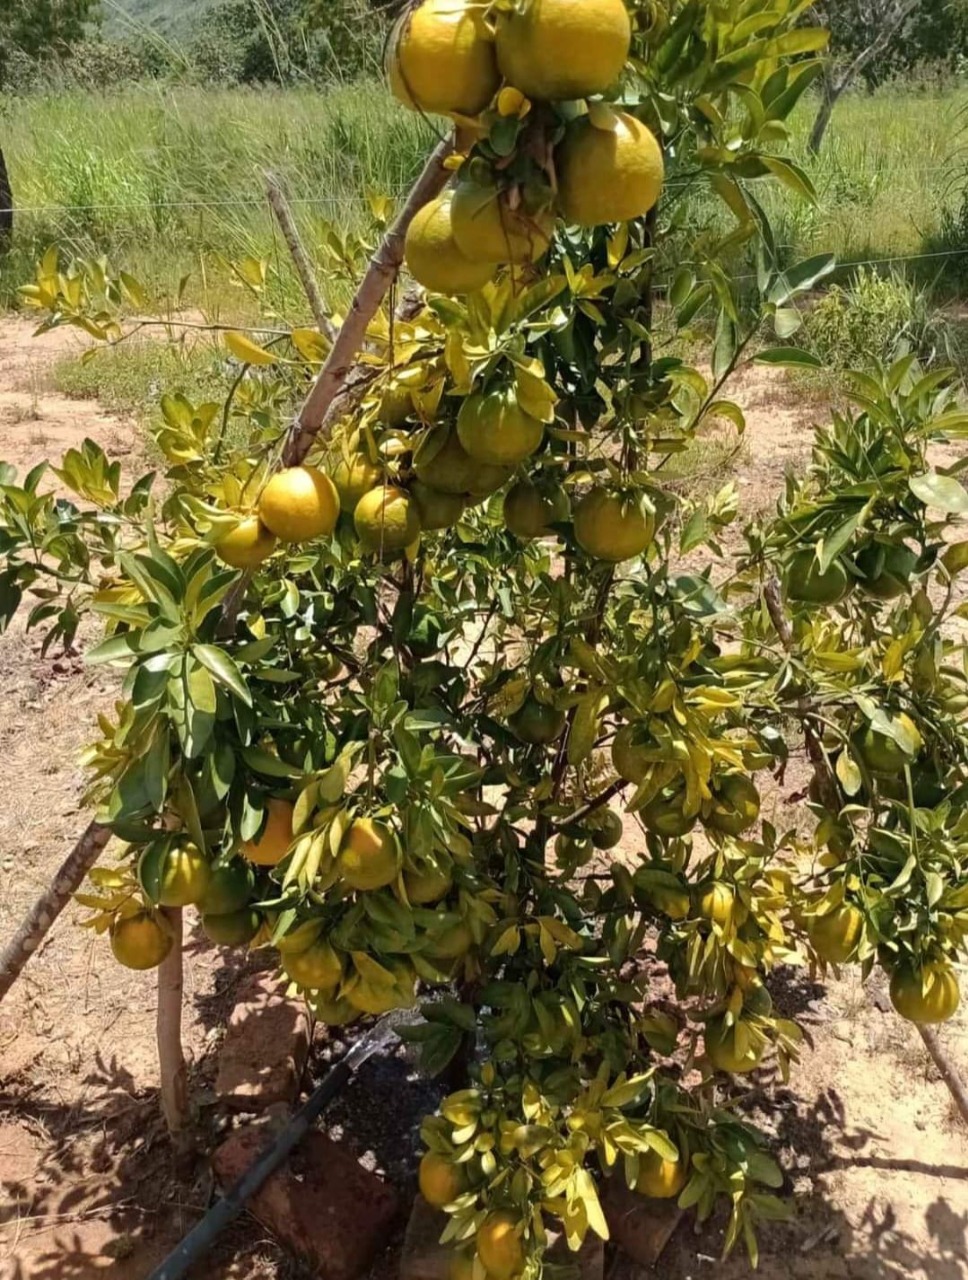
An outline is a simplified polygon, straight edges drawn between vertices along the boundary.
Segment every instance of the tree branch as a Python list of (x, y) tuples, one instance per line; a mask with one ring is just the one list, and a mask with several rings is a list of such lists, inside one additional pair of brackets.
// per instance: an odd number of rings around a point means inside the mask
[(368, 327), (398, 275), (402, 263), (406, 233), (416, 213), (440, 193), (450, 176), (443, 164), (453, 150), (453, 140), (448, 138), (437, 146), (413, 188), (406, 203), (373, 257), (335, 342), (292, 428), (284, 450), (283, 463), (288, 466), (297, 465), (305, 459), (315, 440), (329, 419), (334, 402), (354, 368), (356, 357), (364, 343)]

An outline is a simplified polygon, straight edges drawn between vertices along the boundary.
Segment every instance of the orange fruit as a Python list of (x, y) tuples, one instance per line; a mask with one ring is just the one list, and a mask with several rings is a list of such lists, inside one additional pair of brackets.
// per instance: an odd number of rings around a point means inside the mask
[(253, 893), (255, 881), (252, 868), (239, 858), (232, 859), (212, 865), (206, 886), (196, 905), (203, 915), (221, 915), (238, 911), (247, 905)]
[(334, 990), (342, 979), (342, 966), (339, 956), (330, 944), (322, 939), (318, 939), (308, 947), (298, 951), (286, 953), (282, 958), (282, 967), (287, 976), (299, 985), (311, 990)]
[(476, 462), (502, 467), (514, 467), (532, 455), (540, 446), (544, 437), (544, 424), (520, 408), (513, 390), (505, 388), (472, 395), (465, 399), (458, 416), (457, 427), (458, 438), (468, 456)]
[(573, 100), (604, 92), (620, 77), (629, 53), (632, 33), (629, 15), (623, 0), (531, 0), (530, 4), (498, 13), (497, 54), (499, 68), (508, 83), (529, 98), (548, 101)]
[(448, 192), (418, 211), (408, 230), (405, 245), (406, 265), (414, 279), (429, 292), (451, 296), (474, 292), (484, 287), (496, 274), (497, 264), (470, 260), (462, 252), (454, 239), (451, 216), (452, 193)]
[(532, 695), (528, 695), (520, 709), (511, 716), (508, 723), (512, 731), (521, 742), (530, 745), (546, 745), (556, 740), (564, 730), (566, 722), (565, 713), (540, 701)]
[(420, 535), (420, 522), (417, 508), (406, 491), (395, 487), (385, 486), (371, 491), (362, 497), (355, 509), (354, 523), (358, 537), (365, 550), (377, 553), (401, 551), (412, 544)]
[(938, 1024), (952, 1019), (960, 1004), (960, 991), (958, 979), (951, 965), (946, 963), (938, 963), (924, 967), (921, 971), (907, 968), (898, 968), (891, 977), (890, 996), (895, 1009), (901, 1017), (921, 1025)]
[(266, 803), (266, 818), (262, 829), (255, 839), (243, 843), (241, 853), (248, 861), (256, 865), (273, 867), (278, 864), (288, 851), (293, 839), (292, 825), (293, 807), (288, 801), (271, 796)]
[(743, 1053), (737, 1045), (735, 1025), (726, 1027), (723, 1015), (710, 1020), (706, 1025), (704, 1036), (706, 1057), (716, 1070), (732, 1074), (745, 1074), (754, 1070), (759, 1064), (763, 1056), (764, 1048), (758, 1041), (752, 1041)]
[(418, 480), (414, 482), (411, 488), (411, 496), (418, 514), (422, 532), (440, 531), (451, 528), (458, 523), (465, 509), (465, 500), (462, 494), (451, 494), (434, 489)]
[(297, 466), (279, 472), (268, 481), (259, 499), (259, 518), (269, 530), (284, 542), (299, 543), (330, 535), (335, 527), (340, 510), (339, 496), (335, 486), (326, 473), (312, 466)]
[(476, 1243), (479, 1258), (487, 1273), (496, 1280), (510, 1280), (522, 1272), (525, 1260), (524, 1251), (519, 1231), (520, 1222), (516, 1214), (504, 1211), (489, 1213), (476, 1232)]
[(449, 873), (430, 868), (423, 871), (405, 870), (403, 879), (407, 897), (410, 903), (417, 906), (428, 905), (437, 902), (448, 893), (452, 885), (452, 879)]
[(110, 943), (115, 959), (125, 967), (135, 970), (146, 970), (157, 967), (165, 958), (171, 950), (173, 939), (162, 918), (155, 911), (146, 910), (116, 918), (110, 929)]
[(498, 90), (500, 82), (492, 33), (485, 20), (482, 5), (461, 0), (423, 0), (400, 18), (391, 36), (388, 57), (388, 73), (391, 91), (404, 105), (424, 113), (475, 116), (485, 108)]
[(358, 891), (371, 891), (390, 885), (398, 875), (400, 863), (400, 851), (398, 842), (392, 830), (384, 824), (367, 818), (354, 820), (344, 835), (338, 858), (340, 872), (348, 885)]
[(624, 496), (597, 486), (589, 491), (576, 506), (574, 513), (574, 533), (579, 546), (593, 558), (613, 563), (619, 563), (640, 555), (652, 544), (656, 530), (655, 518), (645, 507), (641, 500)]
[(820, 957), (828, 963), (839, 964), (847, 962), (855, 952), (863, 935), (864, 917), (858, 908), (848, 903), (844, 903), (824, 915), (812, 917), (808, 924), (808, 934), (814, 949)]
[(217, 945), (242, 946), (251, 942), (259, 932), (263, 919), (256, 910), (246, 907), (228, 913), (203, 915), (201, 922), (203, 931), (208, 939)]
[(272, 555), (277, 545), (277, 539), (262, 523), (258, 516), (249, 516), (241, 521), (236, 528), (215, 542), (215, 552), (223, 562), (231, 567), (245, 570), (257, 567)]
[(755, 824), (760, 814), (760, 797), (754, 782), (744, 774), (734, 773), (715, 779), (712, 785), (713, 798), (703, 822), (706, 827), (723, 834), (738, 837)]
[(557, 154), (559, 184), (558, 207), (565, 222), (576, 226), (589, 227), (634, 220), (645, 216), (659, 200), (664, 180), (664, 163), (661, 147), (652, 131), (633, 116), (623, 112), (613, 113), (610, 130), (586, 116), (572, 123)]
[(426, 1202), (437, 1209), (454, 1202), (463, 1192), (466, 1180), (462, 1168), (448, 1161), (445, 1157), (434, 1152), (427, 1152), (420, 1161), (418, 1172), (418, 1182), (420, 1191)]
[(567, 521), (570, 510), (569, 500), (564, 490), (558, 486), (541, 489), (527, 480), (522, 480), (511, 487), (505, 496), (503, 507), (504, 522), (509, 531), (517, 537), (525, 540), (554, 536), (554, 530), (549, 526)]
[(689, 1179), (688, 1165), (684, 1160), (673, 1161), (665, 1159), (656, 1151), (652, 1150), (639, 1158), (639, 1175), (636, 1182), (635, 1188), (638, 1193), (653, 1199), (670, 1199), (678, 1197)]
[(192, 843), (175, 846), (156, 845), (145, 850), (138, 864), (138, 878), (146, 895), (153, 904), (166, 907), (181, 907), (197, 903), (203, 896), (209, 883), (211, 872), (211, 861)]
[(548, 249), (554, 228), (554, 214), (548, 209), (530, 210), (523, 206), (512, 206), (506, 194), (492, 184), (479, 184), (466, 179), (459, 182), (455, 190), (451, 207), (452, 230), (457, 246), (468, 259), (475, 262), (524, 264), (539, 260)]

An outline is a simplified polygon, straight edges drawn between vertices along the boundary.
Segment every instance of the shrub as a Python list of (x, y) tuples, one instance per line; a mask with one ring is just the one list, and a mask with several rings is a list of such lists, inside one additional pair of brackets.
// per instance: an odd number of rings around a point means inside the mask
[(931, 362), (945, 345), (946, 337), (942, 320), (931, 303), (928, 289), (915, 283), (896, 270), (882, 275), (872, 268), (860, 267), (849, 286), (835, 285), (809, 312), (804, 325), (808, 342), (829, 367), (837, 370), (887, 361), (898, 355), (912, 352), (925, 362)]

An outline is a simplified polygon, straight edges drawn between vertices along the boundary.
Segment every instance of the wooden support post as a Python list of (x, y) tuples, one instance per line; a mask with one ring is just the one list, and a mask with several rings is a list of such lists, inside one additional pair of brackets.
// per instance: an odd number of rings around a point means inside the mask
[(50, 886), (34, 905), (0, 956), (0, 1002), (4, 998), (31, 957), (39, 947), (54, 923), (78, 889), (110, 838), (110, 829), (96, 822), (91, 822), (55, 875)]

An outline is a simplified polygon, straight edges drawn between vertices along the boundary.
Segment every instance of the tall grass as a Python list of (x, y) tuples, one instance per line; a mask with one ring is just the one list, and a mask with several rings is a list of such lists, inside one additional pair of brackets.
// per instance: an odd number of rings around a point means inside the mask
[[(280, 293), (280, 306), (297, 305), (298, 293), (289, 276), (264, 199), (264, 171), (270, 169), (284, 178), (309, 247), (319, 245), (327, 222), (343, 230), (368, 227), (367, 189), (399, 195), (413, 178), (433, 137), (429, 124), (395, 104), (378, 83), (363, 83), (327, 91), (133, 87), (110, 94), (61, 93), (0, 101), (0, 133), (20, 207), (13, 255), (0, 262), (0, 304), (9, 300), (49, 243), (60, 243), (68, 253), (105, 255), (158, 289), (170, 289), (189, 271), (195, 282), (187, 296), (230, 307), (241, 292), (231, 288), (224, 260), (250, 255), (278, 262), (288, 287)], [(941, 229), (950, 176), (963, 142), (962, 125), (968, 90), (935, 94), (889, 89), (871, 97), (860, 93), (841, 102), (819, 160), (805, 153), (814, 104), (808, 100), (793, 121), (793, 156), (806, 166), (820, 194), (814, 206), (771, 184), (762, 190), (785, 254), (791, 258), (830, 249), (849, 261), (913, 254)], [(688, 215), (712, 230), (730, 223), (719, 202), (699, 200)]]
[(0, 102), (0, 130), (18, 207), (13, 255), (0, 263), (0, 302), (8, 298), (49, 243), (58, 243), (70, 254), (103, 255), (159, 288), (171, 288), (189, 271), (209, 289), (224, 289), (227, 275), (218, 260), (252, 256), (272, 258), (278, 246), (264, 194), (267, 169), (283, 179), (309, 246), (318, 242), (327, 223), (343, 231), (365, 228), (369, 220), (367, 191), (401, 194), (412, 181), (433, 138), (429, 124), (390, 101), (379, 85), (360, 84), (327, 92), (136, 88), (103, 95), (72, 93)]

